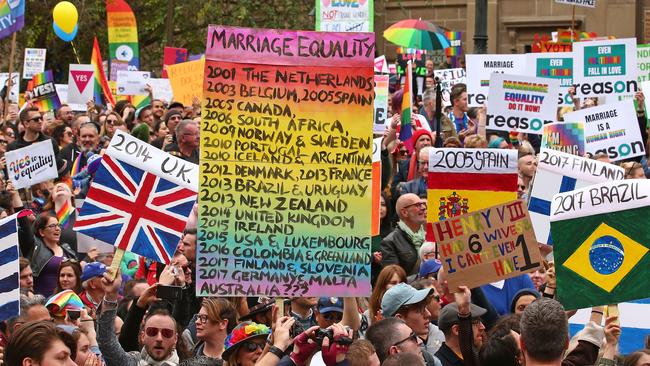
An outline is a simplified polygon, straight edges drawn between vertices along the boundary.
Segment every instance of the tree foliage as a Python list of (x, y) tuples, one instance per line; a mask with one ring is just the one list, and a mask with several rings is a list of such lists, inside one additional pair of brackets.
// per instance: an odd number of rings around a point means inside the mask
[[(159, 75), (161, 70), (163, 50), (167, 42), (166, 18), (169, 1), (173, 1), (173, 34), (170, 46), (187, 48), (191, 54), (204, 53), (207, 34), (207, 28), (209, 24), (265, 28), (302, 29), (314, 30), (314, 18), (310, 14), (314, 7), (314, 0), (218, 0), (214, 1), (198, 0), (126, 0), (130, 5), (136, 17), (139, 41), (141, 69), (145, 71), (153, 71)], [(14, 69), (21, 69), (25, 47), (40, 48), (47, 48), (46, 69), (53, 69), (58, 80), (66, 80), (68, 64), (77, 62), (71, 44), (63, 42), (53, 33), (51, 12), (59, 0), (27, 0), (25, 26), (17, 35), (17, 44)], [(105, 0), (68, 0), (76, 5), (79, 15), (79, 30), (74, 42), (81, 63), (89, 63), (94, 37), (98, 38), (103, 60), (107, 59), (108, 47)], [(0, 58), (0, 65), (4, 73), (8, 70), (11, 36), (0, 41), (0, 51), (4, 56)]]

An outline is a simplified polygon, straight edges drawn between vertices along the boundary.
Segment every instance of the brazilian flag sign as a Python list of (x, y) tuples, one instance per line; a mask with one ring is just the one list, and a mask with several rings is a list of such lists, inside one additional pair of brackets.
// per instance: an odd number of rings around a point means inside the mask
[(650, 180), (624, 180), (593, 185), (577, 190), (554, 195), (551, 205), (551, 230), (555, 243), (554, 252), (557, 281), (557, 299), (568, 309), (576, 309), (623, 302), (650, 297), (650, 231), (647, 220), (650, 215)]

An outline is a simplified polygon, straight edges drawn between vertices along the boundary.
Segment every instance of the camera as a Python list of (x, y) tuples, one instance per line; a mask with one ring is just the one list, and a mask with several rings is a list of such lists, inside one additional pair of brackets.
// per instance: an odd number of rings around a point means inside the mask
[[(331, 346), (334, 337), (334, 333), (333, 329), (319, 329), (316, 334), (315, 338), (315, 342), (317, 343), (319, 347), (322, 347), (323, 339), (328, 338)], [(343, 336), (336, 340), (335, 342), (341, 345), (349, 345), (354, 341), (347, 336)]]

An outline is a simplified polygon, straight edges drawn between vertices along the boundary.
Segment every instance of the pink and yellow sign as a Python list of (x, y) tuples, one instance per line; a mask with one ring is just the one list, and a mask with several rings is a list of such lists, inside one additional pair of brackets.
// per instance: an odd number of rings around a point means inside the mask
[(328, 33), (251, 29), (211, 26), (208, 33), (205, 68), (200, 175), (197, 296), (367, 296), (370, 292), (370, 257), (372, 212), (373, 146), (373, 88), (374, 35), (367, 33)]

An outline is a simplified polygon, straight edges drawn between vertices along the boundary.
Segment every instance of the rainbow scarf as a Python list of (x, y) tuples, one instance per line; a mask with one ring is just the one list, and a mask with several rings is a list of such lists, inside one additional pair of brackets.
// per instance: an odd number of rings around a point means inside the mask
[(411, 119), (412, 109), (412, 62), (408, 60), (403, 92), (403, 96), (401, 108), (401, 121), (400, 132), (399, 137), (401, 141), (407, 141), (411, 139), (412, 135)]
[(78, 295), (71, 290), (65, 290), (52, 296), (47, 302), (45, 306), (53, 316), (60, 317), (64, 317), (67, 310), (81, 310), (84, 306), (83, 302)]
[(95, 104), (104, 106), (109, 103), (113, 106), (115, 106), (115, 100), (109, 86), (108, 81), (104, 72), (102, 59), (97, 38), (95, 36), (94, 40), (93, 49), (90, 62), (94, 68), (94, 100)]
[(71, 204), (67, 199), (64, 204), (60, 209), (56, 211), (56, 215), (60, 225), (61, 225), (63, 229), (66, 229), (69, 225), (70, 224), (72, 215), (75, 211)]
[(77, 156), (71, 168), (70, 176), (73, 177), (81, 171), (80, 167), (80, 163), (81, 157), (82, 152), (80, 151), (77, 155)]
[(32, 102), (41, 112), (45, 112), (58, 109), (61, 105), (61, 103), (55, 87), (53, 75), (51, 70), (48, 70), (41, 73), (34, 74), (32, 80), (28, 81), (27, 89), (32, 95)]

